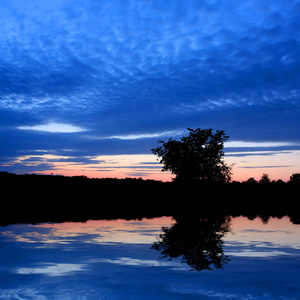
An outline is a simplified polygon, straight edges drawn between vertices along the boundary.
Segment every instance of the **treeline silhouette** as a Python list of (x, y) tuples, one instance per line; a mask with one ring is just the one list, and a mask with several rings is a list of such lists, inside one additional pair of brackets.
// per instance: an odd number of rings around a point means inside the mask
[(91, 219), (138, 219), (165, 216), (186, 216), (197, 217), (201, 215), (211, 216), (224, 215), (238, 216), (243, 215), (250, 217), (263, 216), (274, 216), (278, 217), (289, 216), (294, 223), (300, 224), (298, 210), (300, 181), (294, 175), (294, 179), (286, 183), (282, 181), (274, 182), (258, 182), (251, 180), (244, 182), (233, 182), (225, 184), (183, 184), (131, 178), (122, 179), (110, 178), (99, 179), (82, 176), (69, 177), (65, 176), (41, 175), (21, 175), (4, 172), (0, 172), (1, 196), (1, 202), (0, 225), (6, 225), (16, 223), (31, 223), (77, 221), (85, 221)]

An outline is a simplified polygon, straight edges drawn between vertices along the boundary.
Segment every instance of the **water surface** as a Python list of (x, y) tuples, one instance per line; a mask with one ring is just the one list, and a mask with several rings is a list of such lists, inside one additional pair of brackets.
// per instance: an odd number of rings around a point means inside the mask
[(289, 217), (250, 220), (245, 217), (216, 217), (191, 220), (173, 219), (169, 217), (139, 220), (109, 220), (89, 221), (85, 223), (70, 223), (27, 225), (12, 225), (0, 228), (0, 299), (65, 299), (191, 299), (300, 299), (300, 226), (290, 222)]

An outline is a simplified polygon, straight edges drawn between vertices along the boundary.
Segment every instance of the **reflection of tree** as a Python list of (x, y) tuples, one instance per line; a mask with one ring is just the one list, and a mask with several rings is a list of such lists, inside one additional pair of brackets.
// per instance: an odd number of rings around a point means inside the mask
[(153, 244), (151, 248), (157, 250), (161, 251), (161, 258), (169, 258), (169, 259), (181, 257), (182, 261), (188, 264), (191, 268), (191, 270), (201, 271), (202, 270), (212, 270), (212, 265), (217, 269), (222, 269), (224, 264), (228, 262), (229, 258), (223, 254), (223, 245), (224, 243), (222, 239), (230, 229), (230, 217), (224, 216), (220, 217), (211, 217), (196, 219), (177, 219), (175, 224), (169, 228), (162, 227), (164, 233), (159, 236), (158, 241)]

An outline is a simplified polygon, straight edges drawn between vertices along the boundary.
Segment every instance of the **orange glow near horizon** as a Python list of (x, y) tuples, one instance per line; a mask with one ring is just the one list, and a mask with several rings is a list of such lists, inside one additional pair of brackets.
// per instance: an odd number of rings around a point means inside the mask
[[(91, 158), (87, 164), (83, 162), (76, 162), (76, 157), (44, 154), (32, 155), (21, 156), (9, 164), (21, 164), (29, 168), (39, 170), (39, 166), (43, 164), (49, 164), (49, 170), (33, 171), (27, 173), (48, 174), (70, 176), (86, 176), (90, 178), (135, 178), (150, 179), (164, 181), (172, 181), (173, 175), (169, 172), (161, 172), (162, 165), (158, 163), (155, 156), (150, 154), (134, 155), (103, 155)], [(276, 180), (281, 179), (288, 182), (290, 176), (294, 173), (300, 173), (300, 150), (294, 150), (292, 151), (273, 151), (241, 152), (229, 153), (225, 158), (226, 164), (234, 164), (232, 180), (240, 181), (244, 181), (253, 176), (258, 181), (264, 173), (268, 174), (271, 180)]]
[[(300, 173), (300, 150), (294, 150), (292, 151), (263, 151), (251, 152), (229, 153), (227, 157), (225, 155), (225, 159), (228, 164), (234, 163), (233, 170), (233, 176), (232, 180), (240, 181), (244, 181), (252, 177), (259, 181), (263, 173), (268, 174), (271, 180), (279, 180), (288, 181), (291, 175), (295, 173)], [(235, 155), (237, 156), (230, 156)]]

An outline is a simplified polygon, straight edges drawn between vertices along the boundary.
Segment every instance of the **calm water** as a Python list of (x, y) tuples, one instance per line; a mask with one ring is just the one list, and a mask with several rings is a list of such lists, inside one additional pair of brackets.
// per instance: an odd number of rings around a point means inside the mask
[(111, 220), (91, 221), (84, 223), (41, 224), (37, 225), (14, 225), (0, 228), (0, 299), (65, 299), (185, 299), (281, 299), (300, 299), (300, 225), (292, 224), (287, 217), (280, 219), (270, 218), (265, 225), (261, 219), (250, 220), (244, 217), (232, 218), (212, 218), (197, 220), (176, 220), (166, 217), (154, 219), (144, 219), (140, 221)]

